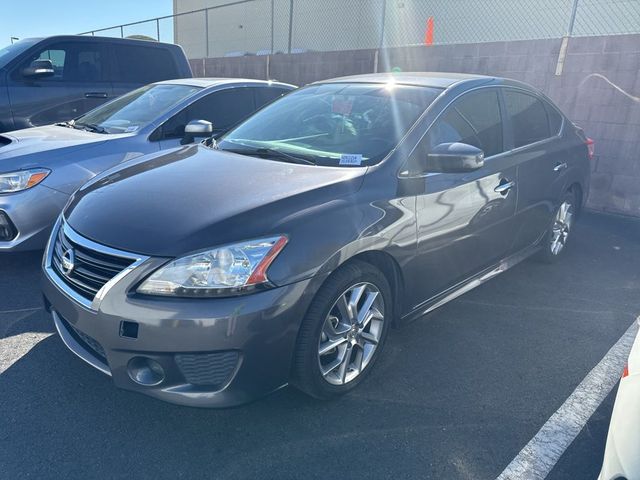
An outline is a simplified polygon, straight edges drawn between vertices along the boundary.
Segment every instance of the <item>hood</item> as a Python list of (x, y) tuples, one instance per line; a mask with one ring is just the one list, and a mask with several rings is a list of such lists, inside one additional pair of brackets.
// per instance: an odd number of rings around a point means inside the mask
[(78, 191), (65, 212), (65, 217), (72, 228), (82, 235), (98, 243), (126, 251), (153, 256), (172, 257), (228, 243), (279, 233), (288, 233), (280, 220), (286, 218), (305, 219), (293, 214), (358, 191), (367, 168), (325, 167), (293, 164), (212, 150), (199, 144), (148, 157), (98, 176)]
[[(71, 151), (77, 151), (104, 143), (108, 139), (114, 137), (71, 128), (52, 125), (19, 130), (0, 135), (0, 172), (5, 172), (35, 166), (47, 167), (52, 160)], [(36, 155), (45, 151), (48, 155)]]

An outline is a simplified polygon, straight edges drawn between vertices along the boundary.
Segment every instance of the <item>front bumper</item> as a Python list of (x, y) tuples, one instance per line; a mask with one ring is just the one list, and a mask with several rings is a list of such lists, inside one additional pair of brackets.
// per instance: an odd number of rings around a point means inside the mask
[(69, 195), (42, 185), (38, 185), (28, 190), (12, 194), (0, 194), (0, 211), (4, 211), (18, 231), (17, 236), (10, 241), (0, 241), (0, 252), (10, 252), (36, 250), (44, 248), (52, 226), (69, 199)]
[[(224, 407), (242, 404), (262, 396), (287, 384), (298, 330), (313, 295), (313, 279), (244, 296), (213, 299), (186, 299), (142, 296), (132, 292), (138, 283), (167, 259), (150, 258), (111, 285), (98, 304), (84, 305), (72, 298), (60, 285), (60, 280), (45, 266), (43, 289), (46, 307), (53, 315), (57, 330), (67, 347), (88, 363), (112, 377), (116, 386), (148, 395), (171, 403), (200, 407)], [(144, 386), (132, 379), (131, 368), (140, 358), (156, 362), (162, 367), (163, 379), (159, 384)]]

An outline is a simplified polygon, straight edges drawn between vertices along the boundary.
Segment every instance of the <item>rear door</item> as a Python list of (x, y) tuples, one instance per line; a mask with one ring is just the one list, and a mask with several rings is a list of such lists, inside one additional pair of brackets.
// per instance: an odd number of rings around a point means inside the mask
[(474, 172), (460, 173), (427, 173), (424, 179), (424, 192), (416, 197), (416, 208), (418, 245), (416, 260), (413, 264), (416, 278), (422, 278), (423, 300), (427, 301), (497, 262), (509, 253), (513, 240), (517, 193), (517, 170), (504, 150), (502, 112), (499, 100), (499, 91), (495, 88), (482, 88), (465, 94), (453, 102), (436, 121), (413, 155), (425, 157), (432, 148), (441, 143), (460, 142), (476, 146), (485, 152), (485, 165)]
[(537, 242), (548, 229), (564, 184), (564, 174), (567, 168), (567, 159), (564, 153), (564, 145), (560, 134), (563, 118), (552, 105), (542, 98), (529, 91), (513, 88), (504, 88), (503, 93), (506, 113), (509, 120), (507, 132), (509, 145), (512, 150), (510, 154), (518, 169), (518, 182), (517, 234), (513, 247), (515, 251), (523, 249)]
[(113, 88), (115, 96), (119, 96), (137, 88), (151, 83), (183, 77), (179, 72), (174, 56), (167, 49), (150, 46), (115, 43), (111, 47), (113, 54), (114, 67)]
[[(87, 41), (72, 42), (64, 41), (45, 44), (10, 72), (7, 79), (11, 104), (16, 128), (23, 128), (31, 126), (48, 124), (72, 119), (94, 108), (108, 100), (113, 94), (109, 78), (109, 67), (108, 54), (102, 43)], [(35, 59), (51, 59), (55, 72), (53, 76), (38, 78), (27, 78), (22, 75), (22, 71)]]

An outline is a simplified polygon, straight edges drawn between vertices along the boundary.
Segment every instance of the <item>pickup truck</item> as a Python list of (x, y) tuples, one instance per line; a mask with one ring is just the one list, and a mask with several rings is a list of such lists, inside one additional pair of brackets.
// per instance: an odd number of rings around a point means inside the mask
[(0, 50), (0, 133), (19, 129), (71, 120), (116, 97), (147, 84), (165, 80), (192, 77), (192, 72), (182, 48), (176, 45), (150, 41), (89, 36), (71, 36), (23, 39)]

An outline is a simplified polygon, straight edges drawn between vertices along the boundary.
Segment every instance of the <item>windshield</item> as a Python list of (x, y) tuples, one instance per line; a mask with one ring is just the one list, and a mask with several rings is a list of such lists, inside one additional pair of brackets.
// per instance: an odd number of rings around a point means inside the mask
[(38, 41), (34, 39), (24, 39), (12, 44), (0, 49), (0, 69), (7, 65), (9, 61), (10, 61), (33, 45)]
[(225, 136), (218, 144), (218, 149), (234, 151), (240, 153), (266, 155), (275, 160), (290, 161), (292, 155), (322, 165), (358, 166), (375, 164), (383, 159), (397, 144), (442, 90), (434, 88), (388, 84), (346, 84), (340, 83), (311, 86), (291, 93), (260, 111)]
[(200, 87), (181, 85), (159, 84), (152, 84), (135, 90), (76, 119), (73, 125), (77, 128), (87, 127), (94, 131), (102, 133), (130, 133), (135, 132), (156, 120), (158, 116), (201, 89)]

